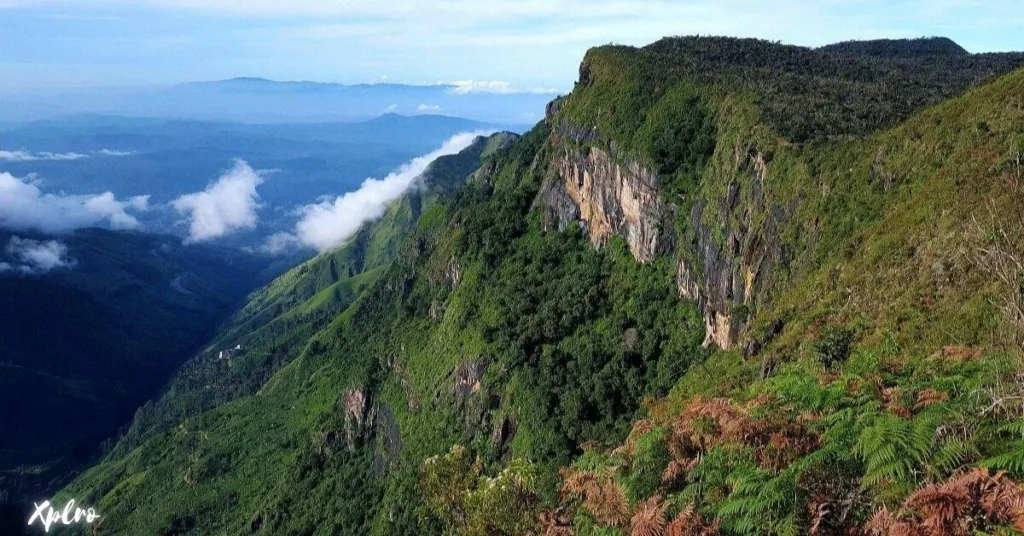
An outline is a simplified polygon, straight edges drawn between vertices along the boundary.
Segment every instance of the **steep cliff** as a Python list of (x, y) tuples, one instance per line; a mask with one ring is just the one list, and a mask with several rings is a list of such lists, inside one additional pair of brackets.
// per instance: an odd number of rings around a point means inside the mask
[[(774, 224), (761, 234), (749, 232), (754, 212), (764, 210), (763, 186), (767, 169), (764, 155), (758, 152), (740, 157), (741, 148), (736, 146), (735, 173), (752, 173), (751, 192), (744, 192), (742, 206), (739, 181), (729, 181), (727, 197), (717, 200), (700, 199), (693, 202), (682, 239), (677, 245), (672, 215), (682, 210), (663, 201), (658, 173), (617, 151), (614, 143), (607, 143), (607, 148), (584, 144), (600, 139), (563, 124), (557, 127), (551, 141), (557, 147), (551, 172), (544, 182), (537, 201), (543, 208), (546, 228), (561, 230), (578, 221), (595, 246), (600, 246), (613, 236), (623, 237), (637, 262), (651, 262), (658, 254), (672, 253), (679, 246), (677, 280), (680, 296), (698, 303), (704, 317), (706, 333), (705, 344), (727, 349), (736, 343), (743, 328), (744, 319), (733, 320), (737, 307), (752, 306), (759, 282), (778, 258), (778, 240), (773, 239)], [(725, 235), (725, 244), (719, 244), (715, 238), (720, 229)], [(705, 209), (711, 201), (718, 205), (715, 213)], [(785, 217), (778, 211), (775, 218)]]
[[(862, 45), (896, 47), (888, 54), (850, 54), (841, 63), (828, 53), (741, 40), (665, 39), (642, 49), (609, 46), (591, 50), (583, 62), (574, 92), (549, 104), (545, 117), (552, 130), (555, 163), (538, 199), (550, 228), (563, 229), (577, 220), (596, 246), (616, 235), (624, 238), (637, 261), (650, 262), (662, 253), (676, 258), (679, 295), (700, 305), (706, 331), (705, 344), (728, 349), (742, 342), (745, 354), (755, 353), (779, 326), (780, 318), (756, 336), (747, 336), (754, 312), (791, 273), (807, 270), (815, 260), (821, 216), (801, 206), (821, 193), (810, 168), (817, 164), (793, 141), (813, 135), (855, 137), (908, 116), (915, 108), (890, 108), (896, 96), (834, 108), (833, 91), (892, 92), (886, 77), (908, 84), (902, 102), (920, 101), (917, 107), (968, 87), (967, 72), (985, 75), (1024, 63), (1019, 54), (969, 56), (975, 61), (965, 68), (962, 54), (924, 54), (914, 42), (866, 43)], [(752, 69), (750, 57), (766, 50), (786, 58), (772, 75)], [(934, 69), (943, 64), (957, 74), (943, 81)], [(778, 86), (781, 71), (799, 81), (788, 87)], [(817, 88), (801, 98), (800, 84)], [(821, 108), (808, 108), (807, 103), (820, 99)], [(904, 44), (914, 53), (897, 53)]]
[(553, 171), (542, 187), (539, 200), (544, 207), (546, 228), (562, 231), (571, 223), (580, 222), (594, 245), (601, 246), (612, 236), (620, 236), (624, 238), (635, 258), (641, 262), (649, 262), (658, 254), (665, 241), (662, 233), (664, 226), (664, 209), (658, 188), (658, 176), (635, 161), (617, 159), (613, 152), (594, 147), (584, 149), (574, 148), (560, 141), (563, 136), (570, 142), (584, 142), (571, 130), (556, 131), (553, 141), (559, 148), (554, 160)]

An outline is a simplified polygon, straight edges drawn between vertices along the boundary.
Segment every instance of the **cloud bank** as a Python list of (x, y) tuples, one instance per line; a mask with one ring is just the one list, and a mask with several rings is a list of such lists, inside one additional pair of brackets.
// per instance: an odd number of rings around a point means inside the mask
[[(441, 156), (457, 153), (469, 146), (478, 136), (490, 134), (488, 132), (460, 133), (450, 138), (437, 150), (413, 159), (382, 179), (369, 178), (364, 181), (359, 189), (320, 203), (308, 205), (300, 210), (304, 217), (296, 225), (294, 238), (298, 243), (324, 251), (340, 246), (353, 236), (364, 223), (378, 218), (384, 214), (388, 204), (402, 196), (432, 161)], [(292, 240), (286, 235), (279, 234), (274, 236), (263, 248), (269, 252), (273, 248), (284, 248), (289, 246)]]
[(83, 227), (107, 224), (113, 229), (129, 229), (137, 227), (139, 223), (127, 210), (142, 211), (148, 209), (148, 196), (139, 196), (120, 202), (110, 191), (97, 195), (59, 195), (50, 193), (44, 194), (37, 185), (18, 178), (6, 172), (0, 172), (0, 228), (19, 230), (33, 230), (49, 233), (60, 233)]
[(439, 105), (422, 103), (417, 106), (417, 112), (440, 112), (443, 108)]
[(15, 263), (0, 262), (0, 273), (7, 272), (15, 272), (23, 274), (38, 274), (45, 273), (58, 268), (72, 268), (76, 261), (67, 257), (68, 249), (65, 243), (54, 240), (40, 241), (13, 236), (9, 241), (4, 251)]
[(255, 228), (257, 221), (257, 208), (259, 208), (259, 197), (255, 188), (263, 182), (263, 178), (245, 162), (238, 159), (233, 168), (201, 192), (184, 195), (171, 202), (171, 206), (183, 215), (187, 215), (190, 228), (185, 244), (206, 241), (221, 237), (237, 230)]

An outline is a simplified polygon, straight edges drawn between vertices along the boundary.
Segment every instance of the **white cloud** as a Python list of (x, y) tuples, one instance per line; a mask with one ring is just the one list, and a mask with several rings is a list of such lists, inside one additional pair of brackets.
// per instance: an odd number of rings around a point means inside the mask
[(24, 151), (12, 151), (0, 150), (0, 161), (17, 162), (44, 161), (68, 161), (89, 158), (86, 154), (72, 152), (64, 153), (40, 152), (36, 153), (32, 153)]
[(535, 88), (523, 89), (515, 86), (508, 81), (461, 80), (450, 83), (450, 92), (455, 94), (462, 95), (477, 93), (504, 94), (519, 94), (523, 93), (542, 94), (556, 94), (560, 92), (556, 89), (544, 88)]
[(125, 156), (131, 156), (137, 153), (130, 151), (126, 151), (106, 149), (102, 149), (98, 151), (97, 150), (96, 154), (102, 156), (118, 157)]
[(393, 103), (385, 107), (381, 112), (385, 114), (389, 113), (393, 113), (397, 111), (398, 107), (397, 103)]
[(258, 248), (258, 251), (269, 255), (278, 255), (293, 250), (300, 245), (296, 236), (287, 232), (280, 232), (272, 235), (267, 238), (263, 245)]
[(69, 195), (43, 194), (37, 183), (28, 182), (5, 172), (0, 172), (0, 227), (18, 230), (30, 229), (45, 232), (63, 232), (82, 227), (106, 224), (113, 228), (122, 229), (138, 227), (138, 220), (126, 211), (130, 209), (137, 211), (146, 210), (148, 206), (148, 196), (134, 197), (127, 201), (118, 201), (112, 192), (107, 192), (97, 195)]
[(425, 103), (417, 105), (417, 112), (440, 112), (442, 109), (440, 105), (432, 104), (426, 104)]
[(5, 253), (20, 264), (1, 263), (0, 272), (9, 271), (16, 271), (27, 274), (36, 273), (45, 273), (58, 268), (69, 268), (74, 266), (75, 260), (67, 258), (68, 248), (65, 244), (56, 240), (40, 241), (12, 236), (5, 249)]
[[(388, 204), (402, 196), (432, 161), (441, 156), (457, 153), (469, 146), (477, 137), (489, 132), (461, 133), (450, 138), (437, 150), (412, 160), (382, 179), (367, 178), (358, 190), (339, 196), (334, 199), (306, 206), (302, 210), (303, 217), (296, 225), (295, 238), (299, 243), (323, 251), (340, 246), (353, 236), (364, 223), (380, 217), (385, 211)], [(274, 240), (278, 244), (285, 243), (288, 239), (280, 235)], [(269, 240), (265, 248), (272, 246)]]
[(188, 215), (190, 228), (186, 243), (201, 242), (221, 237), (240, 229), (254, 229), (257, 222), (258, 195), (255, 188), (263, 181), (262, 177), (245, 162), (238, 160), (233, 168), (201, 192), (183, 195), (170, 203), (179, 213)]
[(120, 157), (136, 154), (135, 152), (107, 149), (102, 149), (91, 153), (67, 152), (60, 153), (48, 152), (32, 152), (21, 150), (14, 151), (0, 150), (0, 161), (15, 162), (60, 161), (71, 161), (85, 159), (95, 156)]

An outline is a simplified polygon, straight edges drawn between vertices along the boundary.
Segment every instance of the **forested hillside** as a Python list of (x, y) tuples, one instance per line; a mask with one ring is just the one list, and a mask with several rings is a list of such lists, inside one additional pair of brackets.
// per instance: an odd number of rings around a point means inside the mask
[(607, 45), (587, 52), (574, 91), (549, 105), (546, 119), (520, 138), (478, 143), (491, 149), (436, 163), (425, 184), (446, 184), (428, 203), (406, 198), (344, 249), (312, 260), (256, 294), (209, 351), (243, 345), (237, 358), (198, 358), (105, 460), (70, 485), (65, 494), (104, 513), (98, 534), (544, 534), (548, 535), (813, 534), (975, 534), (1024, 529), (1024, 385), (1021, 381), (1022, 171), (1024, 102), (1024, 55), (956, 55), (941, 45), (871, 43), (820, 50), (725, 38), (672, 38), (640, 49)]

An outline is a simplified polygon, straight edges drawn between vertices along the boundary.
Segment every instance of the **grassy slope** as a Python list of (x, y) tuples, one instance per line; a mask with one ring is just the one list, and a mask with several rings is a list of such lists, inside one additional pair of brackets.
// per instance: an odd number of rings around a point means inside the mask
[[(268, 380), (256, 395), (239, 397), (145, 440), (139, 447), (88, 472), (70, 490), (103, 507), (112, 533), (146, 534), (195, 525), (201, 532), (234, 531), (254, 525), (273, 534), (312, 527), (325, 533), (390, 533), (432, 529), (432, 522), (420, 514), (415, 482), (420, 461), (459, 442), (474, 444), (495, 462), (511, 454), (546, 460), (549, 496), (555, 494), (555, 469), (566, 462), (582, 440), (623, 436), (644, 393), (664, 392), (670, 374), (657, 366), (659, 347), (674, 348), (681, 366), (699, 354), (700, 327), (694, 310), (675, 298), (669, 264), (637, 266), (622, 245), (596, 252), (582, 236), (545, 235), (529, 210), (544, 171), (544, 130), (538, 129), (531, 138), (496, 156), (495, 172), (459, 198), (427, 208), (394, 265), (354, 304), (308, 341), (300, 355)], [(352, 442), (339, 404), (348, 389), (360, 389), (373, 399), (382, 423)], [(482, 366), (481, 388), (469, 394), (457, 394), (455, 375), (468, 364)], [(519, 430), (512, 445), (494, 444), (490, 433), (505, 414), (517, 419)], [(523, 313), (526, 323), (510, 326), (511, 308), (538, 308), (538, 314)], [(638, 328), (637, 342), (626, 348), (620, 338), (629, 325)], [(563, 368), (580, 370), (560, 379), (550, 376)], [(512, 345), (502, 342), (520, 335), (534, 339)], [(591, 358), (577, 358), (582, 345), (590, 346)], [(521, 293), (529, 297), (524, 303), (507, 301)], [(614, 398), (593, 397), (604, 390)], [(516, 276), (531, 272), (531, 282)], [(233, 507), (222, 511), (225, 497)], [(137, 506), (152, 504), (145, 514)], [(430, 313), (440, 303), (443, 313)]]

